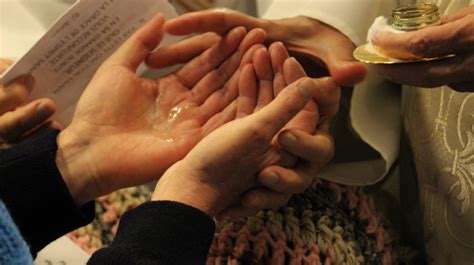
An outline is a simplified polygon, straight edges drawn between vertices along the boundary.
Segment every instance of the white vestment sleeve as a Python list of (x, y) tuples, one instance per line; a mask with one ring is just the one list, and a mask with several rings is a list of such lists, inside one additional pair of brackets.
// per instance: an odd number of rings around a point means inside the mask
[[(353, 150), (354, 162), (330, 164), (318, 173), (318, 177), (349, 185), (366, 185), (375, 183), (386, 175), (398, 156), (401, 127), (399, 90), (389, 85), (370, 70), (369, 74), (365, 81), (355, 87), (352, 96), (350, 114), (351, 127), (363, 141), (380, 154), (380, 159), (359, 161), (357, 150)], [(367, 31), (376, 17), (380, 15), (389, 16), (391, 11), (398, 2), (393, 0), (279, 0), (264, 1), (258, 5), (259, 13), (263, 18), (276, 19), (303, 15), (313, 18), (332, 26), (350, 38), (355, 45), (359, 45), (365, 42)]]
[(367, 34), (367, 30), (378, 15), (383, 14), (390, 15), (390, 11), (396, 6), (396, 1), (392, 0), (275, 0), (271, 1), (265, 0), (261, 2), (257, 1), (259, 14), (262, 18), (275, 19), (298, 16), (305, 16), (313, 18), (332, 26), (340, 31), (350, 38), (356, 45), (360, 45), (364, 43)]

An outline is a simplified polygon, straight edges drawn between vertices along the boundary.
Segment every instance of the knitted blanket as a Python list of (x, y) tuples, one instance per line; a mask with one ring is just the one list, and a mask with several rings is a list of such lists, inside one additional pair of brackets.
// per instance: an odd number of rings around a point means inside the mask
[[(210, 248), (207, 265), (265, 264), (279, 265), (358, 264), (394, 264), (396, 258), (390, 233), (383, 216), (377, 213), (371, 197), (364, 192), (363, 188), (348, 187), (325, 181), (318, 180), (306, 192), (293, 196), (287, 205), (277, 210), (265, 210), (246, 218), (227, 220), (218, 223), (215, 237)], [(108, 246), (113, 239), (121, 216), (127, 209), (132, 208), (149, 199), (152, 191), (146, 187), (137, 187), (122, 190), (101, 198), (96, 203), (97, 217), (93, 223), (68, 234), (72, 239), (85, 250), (92, 254), (98, 248)]]

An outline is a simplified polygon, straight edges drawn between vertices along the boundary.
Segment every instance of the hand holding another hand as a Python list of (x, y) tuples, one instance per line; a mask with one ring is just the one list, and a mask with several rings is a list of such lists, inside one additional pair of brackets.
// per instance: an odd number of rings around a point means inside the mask
[[(258, 181), (266, 187), (255, 187), (243, 195), (240, 202), (225, 210), (221, 215), (232, 216), (246, 216), (252, 214), (261, 209), (277, 208), (285, 204), (293, 194), (302, 192), (311, 185), (317, 172), (332, 157), (333, 147), (331, 136), (319, 129), (314, 136), (312, 135), (316, 128), (320, 118), (318, 108), (320, 104), (324, 107), (322, 111), (331, 111), (322, 113), (322, 119), (328, 119), (337, 111), (337, 107), (332, 109), (326, 107), (332, 104), (336, 106), (339, 99), (339, 90), (331, 78), (313, 79), (318, 85), (313, 97), (299, 113), (287, 123), (274, 140), (272, 146), (280, 158), (275, 160), (276, 162), (259, 172)], [(248, 107), (247, 115), (256, 112), (272, 101), (274, 97), (286, 89), (285, 87), (306, 76), (305, 71), (295, 58), (291, 58), (281, 42), (275, 42), (269, 46), (268, 50), (261, 46), (254, 52), (252, 62), (255, 69), (255, 79), (245, 78), (248, 66), (244, 66), (240, 80), (247, 80), (239, 86), (248, 89), (241, 94), (257, 90), (258, 94), (254, 104)], [(289, 142), (285, 139), (290, 132), (297, 142)], [(328, 121), (323, 121), (323, 126)]]

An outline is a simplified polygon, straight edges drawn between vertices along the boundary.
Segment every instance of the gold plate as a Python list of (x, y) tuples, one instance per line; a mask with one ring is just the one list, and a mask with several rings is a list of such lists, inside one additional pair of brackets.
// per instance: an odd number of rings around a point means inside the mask
[(454, 57), (456, 55), (454, 54), (439, 57), (427, 58), (422, 58), (407, 60), (398, 59), (386, 57), (371, 50), (369, 43), (366, 43), (356, 48), (353, 53), (354, 58), (359, 61), (364, 63), (371, 64), (394, 64), (407, 63), (422, 62), (438, 60)]

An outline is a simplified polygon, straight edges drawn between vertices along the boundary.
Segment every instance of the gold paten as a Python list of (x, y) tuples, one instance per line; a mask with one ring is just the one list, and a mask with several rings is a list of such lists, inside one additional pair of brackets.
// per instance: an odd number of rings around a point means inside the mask
[(368, 48), (370, 44), (366, 43), (356, 48), (353, 53), (354, 58), (359, 61), (364, 63), (371, 64), (396, 64), (405, 63), (424, 62), (444, 59), (453, 57), (456, 55), (452, 54), (448, 55), (439, 57), (427, 58), (418, 58), (409, 60), (386, 57), (381, 54), (375, 53)]

